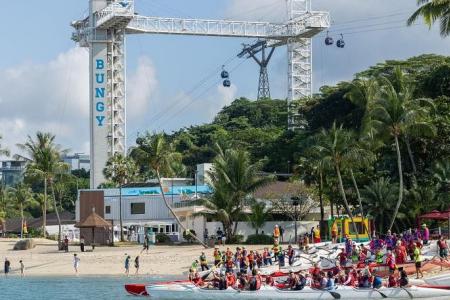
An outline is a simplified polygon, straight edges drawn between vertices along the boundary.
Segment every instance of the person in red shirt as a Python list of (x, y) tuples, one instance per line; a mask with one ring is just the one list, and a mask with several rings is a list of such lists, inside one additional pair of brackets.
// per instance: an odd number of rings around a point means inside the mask
[(227, 272), (226, 275), (227, 285), (230, 287), (234, 287), (236, 283), (236, 279), (235, 275), (231, 272)]
[(321, 270), (319, 266), (318, 267), (318, 263), (315, 263), (313, 268), (310, 271), (313, 281), (317, 281), (320, 275)]
[(354, 276), (353, 272), (352, 272), (348, 269), (346, 269), (345, 272), (345, 280), (342, 284), (346, 286), (355, 286), (355, 281), (356, 281)]
[(395, 251), (396, 260), (396, 264), (405, 264), (407, 255), (406, 248), (402, 243), (401, 241), (398, 241), (397, 244)]
[(345, 267), (346, 266), (347, 258), (347, 252), (346, 254), (345, 249), (342, 249), (340, 253), (338, 254), (339, 262), (342, 267)]
[(232, 259), (233, 255), (233, 252), (229, 249), (231, 248), (227, 248), (226, 252), (225, 253), (226, 258), (228, 259), (228, 258)]
[(388, 265), (390, 274), (393, 274), (396, 268), (395, 259), (391, 251), (389, 249), (386, 258), (386, 264)]
[(395, 275), (396, 274), (390, 274), (388, 280), (388, 286), (389, 288), (393, 288), (397, 287), (397, 279)]
[(249, 266), (251, 270), (253, 270), (256, 264), (256, 262), (254, 252), (255, 251), (251, 250), (247, 257), (248, 257)]

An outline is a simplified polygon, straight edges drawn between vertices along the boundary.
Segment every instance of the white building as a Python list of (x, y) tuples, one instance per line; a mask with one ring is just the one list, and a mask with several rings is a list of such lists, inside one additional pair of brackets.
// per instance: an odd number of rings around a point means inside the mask
[(90, 169), (90, 159), (89, 155), (87, 155), (80, 153), (76, 153), (72, 155), (64, 155), (62, 158), (63, 162), (67, 163), (70, 167), (70, 171), (80, 169), (84, 169), (87, 171), (91, 170)]

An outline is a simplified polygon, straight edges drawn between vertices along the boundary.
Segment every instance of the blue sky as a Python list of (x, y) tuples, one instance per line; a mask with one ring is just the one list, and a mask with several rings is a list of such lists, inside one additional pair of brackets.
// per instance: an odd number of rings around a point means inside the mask
[[(14, 144), (23, 141), (27, 134), (33, 134), (37, 129), (53, 131), (57, 136), (58, 142), (75, 151), (88, 151), (88, 87), (87, 50), (78, 48), (70, 39), (71, 31), (70, 22), (87, 14), (88, 0), (16, 0), (2, 2), (0, 62), (0, 105), (0, 133), (8, 147), (15, 151)], [(241, 96), (255, 98), (258, 78), (258, 69), (254, 61), (243, 61), (234, 57), (241, 49), (241, 44), (252, 40), (223, 38), (139, 35), (129, 37), (127, 41), (128, 89), (128, 142), (132, 143), (137, 133), (147, 130), (160, 130), (171, 131), (181, 127), (210, 121), (220, 108)], [(425, 53), (447, 54), (450, 44), (448, 39), (441, 39), (437, 30), (420, 25), (408, 28), (404, 26), (406, 18), (416, 8), (414, 0), (313, 0), (313, 8), (317, 10), (329, 10), (334, 21), (329, 33), (336, 38), (343, 32), (347, 45), (343, 50), (323, 45), (323, 34), (314, 40), (314, 83), (315, 89), (324, 84), (333, 84), (341, 80), (351, 79), (354, 73), (387, 59), (401, 59)], [(136, 0), (136, 11), (143, 15), (280, 21), (284, 16), (285, 0)], [(282, 99), (286, 98), (286, 48), (278, 48), (269, 67), (269, 74), (273, 97)], [(226, 69), (236, 69), (231, 75), (233, 86), (229, 89), (224, 89), (218, 84), (220, 67), (226, 60), (231, 60)]]

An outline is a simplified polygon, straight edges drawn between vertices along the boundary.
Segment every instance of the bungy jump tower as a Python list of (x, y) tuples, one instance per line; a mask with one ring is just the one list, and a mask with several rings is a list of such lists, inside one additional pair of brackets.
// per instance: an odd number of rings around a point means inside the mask
[[(312, 37), (330, 26), (329, 12), (311, 11), (311, 0), (287, 0), (288, 18), (286, 22), (280, 23), (200, 19), (190, 19), (142, 16), (135, 13), (134, 0), (89, 0), (89, 16), (85, 19), (72, 22), (72, 26), (75, 30), (71, 38), (82, 47), (89, 47), (90, 97), (90, 157), (91, 161), (90, 188), (96, 188), (104, 181), (103, 170), (109, 157), (116, 153), (126, 153), (126, 89), (125, 38), (127, 34), (163, 34), (222, 37), (253, 38), (267, 41), (267, 45), (271, 47), (287, 46), (288, 54), (288, 102), (310, 96), (312, 92)], [(296, 113), (289, 113), (288, 129), (296, 128)]]

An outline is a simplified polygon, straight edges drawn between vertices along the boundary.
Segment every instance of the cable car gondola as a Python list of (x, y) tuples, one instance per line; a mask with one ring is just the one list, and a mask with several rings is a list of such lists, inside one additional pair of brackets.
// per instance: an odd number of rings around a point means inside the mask
[(328, 47), (329, 46), (334, 44), (334, 42), (333, 38), (328, 35), (328, 30), (327, 33), (327, 37), (325, 39), (325, 43)]
[(231, 84), (230, 80), (226, 79), (223, 81), (223, 86), (226, 87), (230, 87), (231, 85)]
[(222, 66), (221, 78), (224, 79), (228, 79), (229, 77), (229, 73), (223, 68), (226, 66)]
[(344, 48), (345, 46), (345, 42), (343, 38), (343, 36), (341, 33), (341, 38), (336, 42), (336, 46), (339, 48)]

